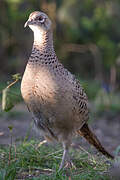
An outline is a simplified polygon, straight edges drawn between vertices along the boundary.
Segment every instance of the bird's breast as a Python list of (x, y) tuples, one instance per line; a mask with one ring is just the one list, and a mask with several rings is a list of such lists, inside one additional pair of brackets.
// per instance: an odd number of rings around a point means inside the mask
[(50, 69), (44, 68), (40, 68), (40, 66), (38, 71), (37, 66), (35, 71), (35, 68), (30, 68), (29, 66), (27, 67), (26, 68), (25, 73), (24, 73), (21, 85), (21, 91), (23, 98), (27, 104), (35, 104), (43, 106), (46, 105), (46, 106), (49, 104), (54, 104), (56, 103), (59, 92), (60, 87), (59, 86), (58, 82), (53, 73), (48, 70)]

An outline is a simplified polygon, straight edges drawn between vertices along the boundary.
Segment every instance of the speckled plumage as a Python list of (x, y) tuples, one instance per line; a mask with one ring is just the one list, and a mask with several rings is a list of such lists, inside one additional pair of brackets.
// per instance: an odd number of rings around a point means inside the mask
[[(32, 112), (35, 123), (39, 130), (43, 132), (43, 134), (47, 139), (52, 140), (56, 140), (63, 143), (66, 150), (70, 146), (72, 136), (81, 129), (88, 120), (88, 102), (87, 97), (82, 87), (77, 79), (68, 70), (64, 68), (62, 64), (59, 62), (54, 50), (51, 23), (47, 15), (41, 12), (36, 11), (31, 14), (27, 23), (34, 32), (34, 41), (31, 55), (30, 56), (26, 68), (22, 81), (21, 85), (21, 89), (22, 95), (30, 111)], [(60, 170), (63, 166), (64, 162), (64, 158), (63, 158), (60, 168)], [(84, 132), (81, 131), (81, 135), (84, 136)]]

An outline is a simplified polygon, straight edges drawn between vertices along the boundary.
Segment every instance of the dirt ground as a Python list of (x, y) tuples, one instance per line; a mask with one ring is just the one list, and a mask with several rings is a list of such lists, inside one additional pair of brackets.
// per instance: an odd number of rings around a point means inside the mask
[[(19, 112), (19, 114), (17, 113), (13, 116), (9, 116), (4, 113), (4, 115), (0, 117), (0, 144), (9, 144), (10, 142), (10, 134), (8, 126), (13, 126), (13, 141), (15, 142), (19, 142), (25, 138), (27, 134), (29, 134), (29, 138), (33, 137), (36, 138), (40, 138), (41, 141), (41, 137), (39, 137), (34, 128), (30, 128), (32, 120), (32, 119), (25, 105), (23, 104), (19, 104), (11, 111), (14, 112)], [(93, 130), (101, 142), (109, 151), (114, 153), (115, 149), (120, 145), (120, 114), (117, 114), (117, 115), (111, 118), (107, 117), (105, 118), (100, 118), (96, 120), (95, 119), (91, 125), (90, 125)], [(78, 138), (74, 141), (79, 144), (87, 147), (89, 146), (83, 138)]]

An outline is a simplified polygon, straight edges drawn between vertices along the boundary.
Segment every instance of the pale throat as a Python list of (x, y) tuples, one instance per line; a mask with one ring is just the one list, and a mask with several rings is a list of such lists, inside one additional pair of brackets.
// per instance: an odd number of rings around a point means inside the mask
[(37, 27), (38, 26), (29, 25), (32, 30), (34, 33), (34, 44), (41, 46), (45, 45), (43, 46), (49, 46), (47, 45), (53, 46), (52, 32), (46, 32), (46, 31), (42, 29)]

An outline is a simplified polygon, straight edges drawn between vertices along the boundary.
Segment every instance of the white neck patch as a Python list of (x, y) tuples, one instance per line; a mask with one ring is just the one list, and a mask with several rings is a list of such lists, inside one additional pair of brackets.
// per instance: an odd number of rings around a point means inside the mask
[(40, 28), (37, 26), (33, 25), (29, 25), (29, 26), (32, 30), (34, 33), (34, 41), (36, 41), (40, 43), (42, 43), (44, 38), (43, 39), (44, 35), (44, 30)]

